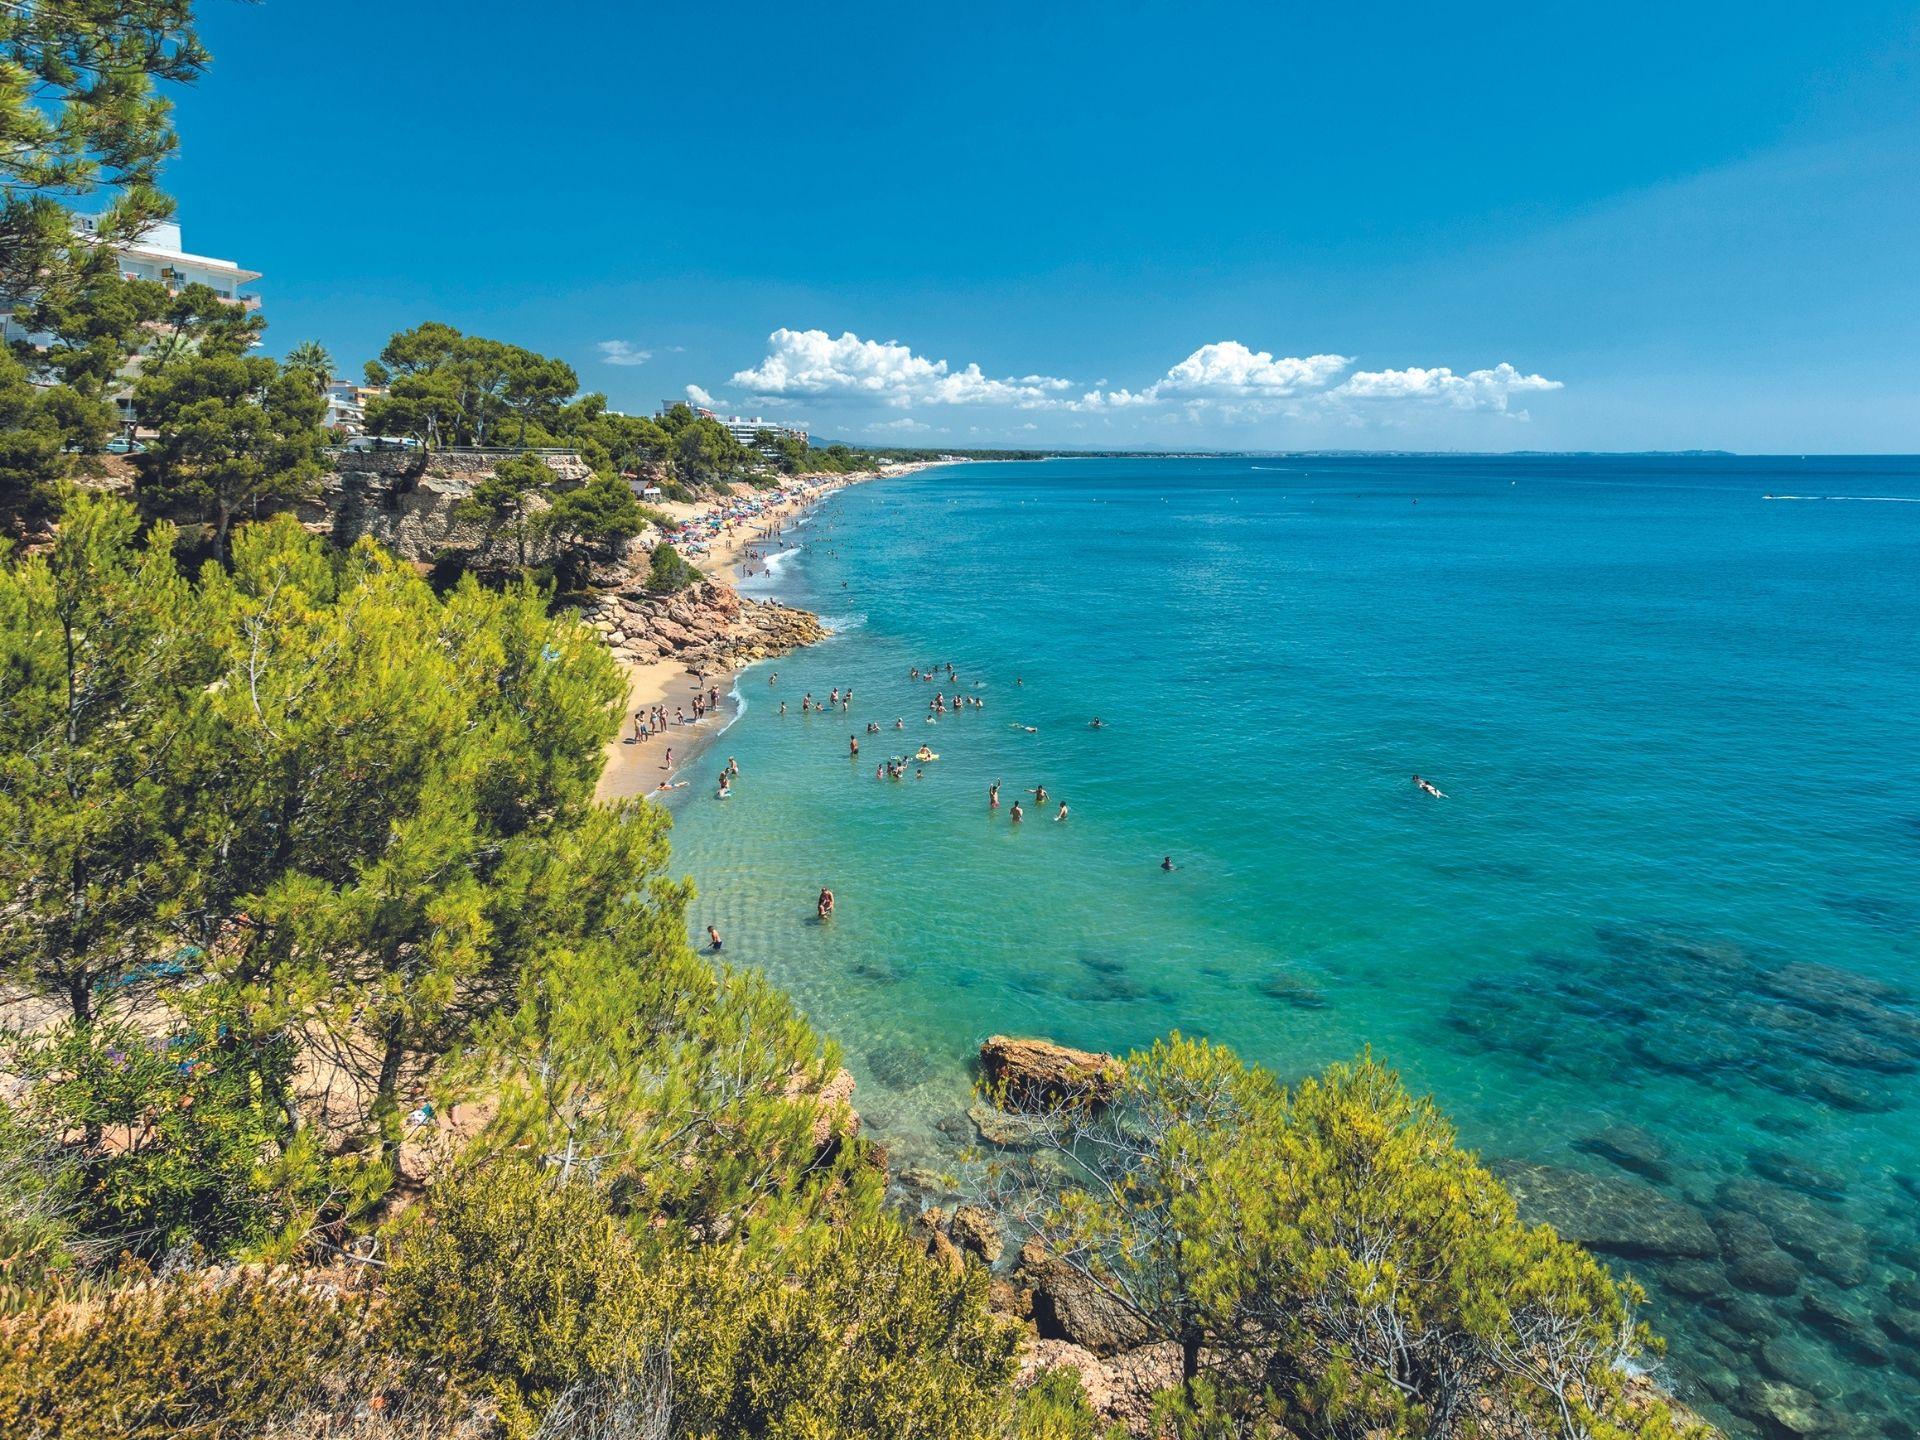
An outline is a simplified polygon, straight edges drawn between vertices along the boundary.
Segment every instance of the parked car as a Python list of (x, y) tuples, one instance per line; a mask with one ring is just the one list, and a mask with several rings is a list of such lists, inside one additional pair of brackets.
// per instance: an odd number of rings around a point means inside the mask
[(362, 453), (384, 451), (415, 451), (421, 448), (421, 442), (413, 437), (386, 437), (361, 434), (348, 439), (343, 447), (348, 452)]
[(114, 455), (129, 455), (143, 453), (145, 448), (141, 442), (124, 436), (109, 439), (104, 448), (106, 453)]

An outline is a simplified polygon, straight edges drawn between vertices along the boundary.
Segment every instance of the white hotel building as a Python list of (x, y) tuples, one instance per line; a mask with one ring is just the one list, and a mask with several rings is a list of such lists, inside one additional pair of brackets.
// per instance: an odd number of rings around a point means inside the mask
[[(260, 273), (245, 269), (232, 261), (184, 251), (180, 224), (171, 220), (154, 225), (136, 239), (112, 245), (124, 277), (159, 282), (172, 293), (192, 283), (206, 284), (224, 299), (250, 310), (259, 307), (259, 297), (243, 291), (242, 287), (260, 278)], [(37, 342), (45, 337), (35, 337), (19, 326), (10, 314), (0, 315), (0, 339)], [(77, 234), (94, 234), (100, 217), (75, 215), (72, 221)]]

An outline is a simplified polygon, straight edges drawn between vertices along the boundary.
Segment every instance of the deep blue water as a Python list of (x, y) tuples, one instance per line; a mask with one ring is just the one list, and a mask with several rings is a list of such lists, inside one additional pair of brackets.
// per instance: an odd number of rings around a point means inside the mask
[[(742, 676), (745, 712), (719, 744), (743, 769), (733, 800), (710, 800), (711, 753), (676, 802), (676, 858), (700, 886), (692, 920), (722, 927), (730, 960), (767, 968), (848, 1051), (863, 1113), (907, 1173), (969, 1143), (967, 1062), (985, 1033), (1014, 1030), (1122, 1050), (1175, 1028), (1225, 1041), (1290, 1077), (1370, 1046), (1455, 1117), (1464, 1141), (1511, 1170), (1525, 1199), (1647, 1282), (1678, 1387), (1741, 1432), (1797, 1383), (1839, 1433), (1911, 1435), (1920, 1421), (1920, 1148), (1915, 1073), (1920, 1053), (1920, 502), (1920, 462), (1904, 459), (1360, 458), (1055, 462), (946, 468), (842, 491), (795, 535), (806, 547), (746, 587), (816, 608), (840, 626), (827, 643)], [(987, 707), (922, 722), (936, 691), (908, 669), (949, 663)], [(874, 760), (926, 743), (942, 756), (919, 779), (875, 780)], [(1033, 805), (1018, 828), (985, 804), (996, 777), (1008, 802), (1038, 784), (1072, 806)], [(801, 696), (854, 687), (849, 714), (800, 715)], [(831, 925), (812, 922), (821, 884), (840, 900)], [(1417, 770), (1447, 793), (1436, 801), (1409, 783)]]

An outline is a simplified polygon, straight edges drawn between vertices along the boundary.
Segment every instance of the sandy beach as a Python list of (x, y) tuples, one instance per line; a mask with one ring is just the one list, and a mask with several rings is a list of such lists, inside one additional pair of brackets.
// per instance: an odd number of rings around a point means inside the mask
[[(728, 707), (638, 742), (633, 737), (633, 716), (653, 706), (664, 705), (670, 714), (679, 706), (691, 714), (693, 696), (717, 685), (724, 695), (731, 687), (732, 670), (695, 671), (676, 658), (626, 665), (627, 688), (622, 735), (609, 744), (596, 798), (604, 801), (657, 793), (662, 782), (669, 782), (723, 729), (732, 715)], [(742, 486), (725, 498), (701, 502), (650, 502), (676, 522), (675, 543), (691, 532), (701, 533), (701, 538), (681, 551), (705, 575), (732, 585), (736, 581), (747, 550), (771, 541), (813, 506), (840, 488), (872, 479), (910, 474), (935, 462), (922, 462), (879, 470), (795, 478), (773, 499), (748, 514), (728, 513), (770, 495)]]

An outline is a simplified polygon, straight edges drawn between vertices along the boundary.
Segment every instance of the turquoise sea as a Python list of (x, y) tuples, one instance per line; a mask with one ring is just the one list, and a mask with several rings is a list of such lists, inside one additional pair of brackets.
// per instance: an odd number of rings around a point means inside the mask
[[(1214, 1037), (1291, 1077), (1370, 1046), (1455, 1117), (1464, 1141), (1507, 1170), (1525, 1201), (1647, 1283), (1674, 1385), (1740, 1434), (1787, 1433), (1809, 1413), (1831, 1434), (1913, 1436), (1920, 1422), (1920, 461), (1904, 459), (1286, 457), (978, 464), (933, 470), (841, 491), (792, 534), (801, 547), (744, 588), (819, 610), (838, 630), (827, 642), (741, 676), (742, 712), (674, 800), (676, 862), (696, 880), (695, 931), (718, 924), (732, 963), (763, 967), (846, 1047), (862, 1113), (907, 1176), (968, 1144), (969, 1064), (982, 1036), (1008, 1030), (1123, 1051), (1173, 1029)], [(937, 691), (908, 672), (949, 663), (985, 708), (922, 721)], [(874, 778), (875, 761), (927, 743), (942, 758), (898, 783)], [(1019, 827), (986, 805), (995, 778), (1007, 803), (1038, 784), (1072, 808), (1032, 804)], [(848, 713), (800, 714), (836, 686), (854, 688)], [(724, 804), (708, 782), (730, 754), (743, 775)], [(822, 884), (839, 897), (831, 923), (812, 917)]]

